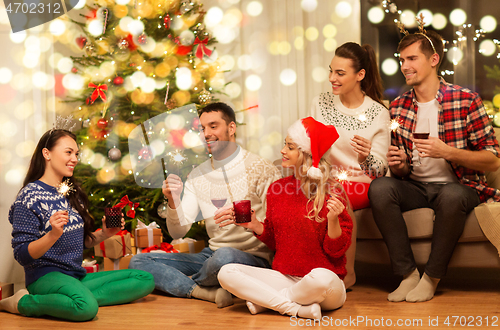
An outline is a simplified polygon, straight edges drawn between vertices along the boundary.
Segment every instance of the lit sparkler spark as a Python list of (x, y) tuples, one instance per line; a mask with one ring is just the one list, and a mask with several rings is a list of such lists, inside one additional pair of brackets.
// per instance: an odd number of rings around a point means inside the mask
[(184, 154), (180, 151), (176, 150), (175, 152), (170, 155), (171, 158), (173, 162), (179, 165), (181, 164), (187, 159)]
[(400, 126), (399, 118), (395, 119), (392, 119), (390, 123), (389, 127), (392, 132), (396, 133), (397, 130)]
[(340, 170), (337, 175), (337, 177), (338, 181), (342, 184), (348, 182), (349, 172), (345, 170)]
[(57, 189), (58, 193), (66, 197), (71, 193), (75, 191), (75, 190), (72, 183), (68, 180), (70, 179), (66, 179), (65, 181), (61, 182)]

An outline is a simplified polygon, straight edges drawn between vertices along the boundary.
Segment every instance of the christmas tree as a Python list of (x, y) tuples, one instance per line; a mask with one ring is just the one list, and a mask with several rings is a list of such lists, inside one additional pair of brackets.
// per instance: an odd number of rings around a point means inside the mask
[[(212, 93), (218, 92), (209, 85), (218, 72), (217, 55), (213, 47), (216, 42), (205, 29), (203, 22), (204, 12), (201, 4), (195, 1), (163, 0), (121, 0), (111, 1), (101, 0), (93, 6), (88, 7), (88, 13), (74, 23), (80, 26), (82, 34), (75, 40), (85, 55), (72, 58), (74, 66), (69, 77), (84, 86), (82, 90), (69, 96), (67, 102), (79, 102), (74, 117), (81, 121), (80, 129), (76, 132), (81, 143), (80, 150), (81, 163), (74, 174), (90, 196), (91, 212), (96, 218), (96, 226), (100, 225), (104, 207), (119, 204), (123, 207), (128, 230), (134, 227), (138, 218), (146, 224), (155, 221), (162, 226), (166, 238), (165, 221), (159, 217), (164, 216), (165, 206), (161, 189), (149, 189), (138, 185), (134, 176), (133, 159), (150, 160), (153, 156), (145, 130), (147, 145), (133, 154), (129, 153), (128, 136), (137, 127), (144, 128), (145, 122), (161, 114), (175, 114), (179, 107), (194, 103), (198, 109), (212, 100)], [(175, 156), (183, 158), (177, 164), (185, 163), (189, 165), (177, 171), (190, 171), (193, 165), (201, 162), (192, 155), (184, 155), (180, 152)], [(187, 129), (171, 130), (170, 144), (181, 147)], [(187, 236), (204, 239), (205, 232), (202, 223), (195, 223)], [(169, 170), (162, 163), (164, 176)], [(193, 122), (190, 128), (197, 129), (197, 124)]]

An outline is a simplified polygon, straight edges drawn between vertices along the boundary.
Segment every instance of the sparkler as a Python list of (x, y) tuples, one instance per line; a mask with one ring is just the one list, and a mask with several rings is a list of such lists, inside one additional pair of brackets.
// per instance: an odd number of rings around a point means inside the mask
[(180, 150), (176, 150), (172, 153), (169, 153), (171, 159), (173, 163), (177, 165), (178, 175), (180, 175), (180, 165), (187, 159), (185, 155)]
[[(60, 183), (58, 187), (57, 188), (58, 193), (62, 195), (63, 197), (67, 197), (70, 194), (75, 191), (73, 184), (71, 183), (69, 178), (67, 178), (67, 179)], [(68, 207), (66, 211), (69, 213), (70, 204), (68, 202)]]
[(400, 117), (393, 119), (390, 122), (389, 127), (393, 135), (395, 140), (397, 140), (397, 138), (396, 134), (398, 129), (399, 129), (400, 125)]

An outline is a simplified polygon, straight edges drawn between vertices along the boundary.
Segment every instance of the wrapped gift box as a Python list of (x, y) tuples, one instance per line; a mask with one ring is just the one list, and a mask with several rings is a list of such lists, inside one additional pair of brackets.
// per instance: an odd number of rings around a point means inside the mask
[(132, 254), (130, 233), (126, 231), (120, 231), (119, 233), (107, 239), (94, 247), (95, 251), (95, 256), (108, 257), (106, 258), (117, 259), (127, 255)]
[(175, 249), (181, 253), (198, 253), (202, 251), (205, 247), (205, 242), (203, 241), (197, 241), (193, 239), (189, 238), (183, 238), (185, 239), (180, 239), (174, 240), (170, 243), (172, 244), (174, 249)]
[(11, 283), (0, 282), (0, 300), (4, 299), (13, 295), (14, 293), (14, 285), (15, 284)]
[(98, 272), (99, 266), (96, 260), (85, 260), (82, 262), (82, 266), (86, 271), (88, 273), (93, 273)]
[(144, 228), (140, 229), (135, 229), (135, 241), (136, 247), (141, 248), (146, 248), (150, 246), (157, 245), (161, 245), (162, 240), (162, 236), (161, 229), (157, 228)]
[(134, 256), (130, 255), (125, 256), (117, 259), (113, 259), (105, 257), (104, 260), (103, 265), (104, 271), (108, 271), (124, 269), (128, 269), (129, 264), (131, 259)]

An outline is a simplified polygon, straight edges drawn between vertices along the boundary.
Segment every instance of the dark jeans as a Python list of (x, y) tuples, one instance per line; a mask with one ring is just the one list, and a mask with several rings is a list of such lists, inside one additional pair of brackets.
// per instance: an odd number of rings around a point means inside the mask
[(452, 256), (455, 246), (463, 231), (467, 215), (481, 202), (475, 189), (458, 183), (437, 184), (433, 183), (424, 183), (411, 180), (406, 181), (390, 177), (382, 177), (372, 181), (368, 193), (375, 221), (386, 243), (391, 259), (393, 270), (398, 275), (406, 275), (415, 269), (416, 265), (412, 251), (405, 221), (402, 215), (403, 212), (419, 208), (432, 208), (435, 213), (431, 250), (425, 269), (427, 275), (436, 278), (441, 278), (445, 276), (448, 264)]

